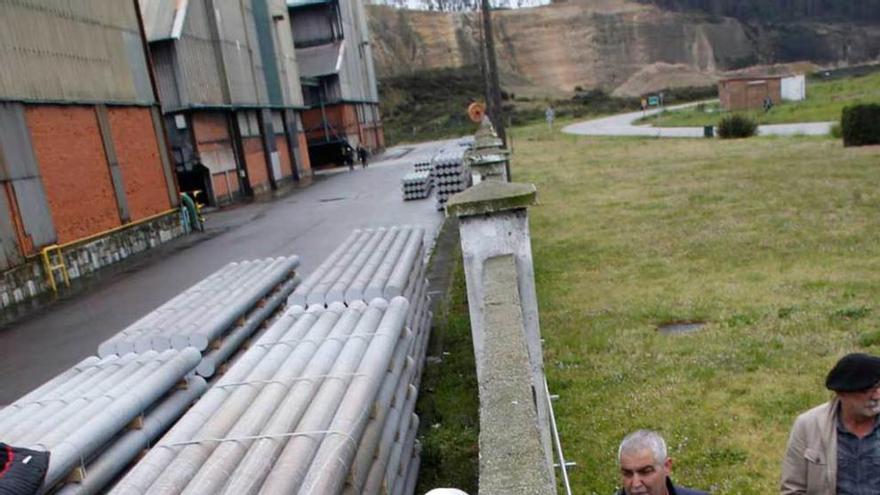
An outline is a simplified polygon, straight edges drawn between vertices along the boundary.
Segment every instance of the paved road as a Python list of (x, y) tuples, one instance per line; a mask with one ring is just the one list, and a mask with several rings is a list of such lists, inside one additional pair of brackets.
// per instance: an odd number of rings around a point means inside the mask
[[(660, 137), (685, 137), (689, 138), (703, 137), (703, 127), (653, 127), (649, 125), (634, 125), (633, 122), (644, 116), (656, 114), (663, 110), (656, 109), (643, 112), (639, 111), (572, 124), (563, 128), (562, 131), (571, 134), (597, 136), (637, 136)], [(820, 123), (809, 123), (762, 125), (758, 130), (759, 135), (780, 135), (784, 136), (803, 135), (826, 135), (830, 133), (833, 122), (822, 122)], [(699, 102), (667, 107), (668, 111), (699, 104)]]
[(443, 213), (436, 211), (433, 199), (403, 202), (398, 181), (416, 158), (430, 156), (442, 146), (455, 145), (450, 140), (389, 149), (366, 169), (325, 174), (311, 186), (275, 200), (225, 209), (208, 215), (208, 232), (176, 240), (144, 256), (128, 261), (81, 293), (55, 304), (38, 314), (0, 330), (0, 405), (9, 403), (85, 357), (95, 353), (98, 344), (172, 297), (231, 261), (295, 254), (301, 257), (300, 273), (309, 274), (354, 228), (409, 224), (423, 225), (433, 240), (443, 219)]

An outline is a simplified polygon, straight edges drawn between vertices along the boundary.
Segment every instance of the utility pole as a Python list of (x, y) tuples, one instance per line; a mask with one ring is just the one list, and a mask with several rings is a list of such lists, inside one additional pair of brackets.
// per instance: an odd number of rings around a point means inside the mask
[(506, 146), (507, 142), (502, 109), (500, 81), (498, 71), (494, 44), (493, 29), (491, 17), (491, 8), (489, 0), (482, 0), (482, 14), (484, 46), (482, 47), (484, 56), (486, 61), (487, 79), (487, 83), (486, 93), (488, 114), (498, 135)]

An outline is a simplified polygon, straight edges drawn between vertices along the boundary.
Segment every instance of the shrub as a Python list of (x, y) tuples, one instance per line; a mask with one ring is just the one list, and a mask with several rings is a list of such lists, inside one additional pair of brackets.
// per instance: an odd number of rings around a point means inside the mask
[(758, 126), (756, 122), (749, 117), (737, 114), (734, 114), (723, 117), (718, 124), (718, 136), (723, 139), (740, 138), (746, 138), (756, 135)]
[(841, 139), (843, 135), (842, 128), (840, 123), (834, 123), (831, 128), (831, 136), (836, 139)]
[(844, 143), (845, 146), (859, 146), (875, 144), (880, 144), (880, 104), (863, 104), (845, 107), (842, 112), (841, 125)]

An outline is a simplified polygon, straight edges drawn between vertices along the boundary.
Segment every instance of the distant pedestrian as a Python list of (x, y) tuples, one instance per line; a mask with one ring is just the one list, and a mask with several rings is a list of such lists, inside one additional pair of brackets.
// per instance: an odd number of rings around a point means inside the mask
[(642, 112), (645, 112), (647, 108), (647, 101), (645, 98), (641, 98), (640, 104), (640, 108)]
[(366, 168), (367, 164), (368, 152), (364, 147), (359, 144), (357, 147), (357, 155), (360, 162), (361, 162), (362, 168)]
[(765, 112), (769, 112), (772, 108), (774, 105), (772, 98), (769, 96), (764, 99), (763, 104), (763, 108)]
[(548, 125), (548, 129), (552, 131), (555, 118), (555, 111), (550, 104), (545, 108), (545, 117)]
[(347, 142), (343, 142), (341, 153), (344, 164), (348, 166), (350, 171), (354, 171), (354, 150)]

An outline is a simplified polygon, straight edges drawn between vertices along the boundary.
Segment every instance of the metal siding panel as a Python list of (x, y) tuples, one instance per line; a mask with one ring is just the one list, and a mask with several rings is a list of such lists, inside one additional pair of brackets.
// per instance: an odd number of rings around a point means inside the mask
[[(130, 60), (122, 33), (137, 33), (137, 21), (133, 3), (113, 0), (93, 0), (89, 2), (71, 2), (49, 5), (44, 2), (25, 3), (19, 2), (3, 4), (4, 15), (0, 16), (0, 43), (5, 49), (0, 51), (0, 64), (4, 69), (0, 81), (0, 97), (36, 100), (66, 100), (113, 101), (139, 103), (146, 102), (138, 92), (130, 67), (138, 61)], [(147, 70), (141, 54), (139, 71)]]
[(15, 233), (11, 213), (8, 207), (7, 191), (4, 187), (0, 191), (0, 270), (4, 270), (12, 266), (19, 264), (23, 259), (18, 248), (18, 240)]
[(0, 180), (15, 180), (39, 175), (38, 168), (24, 114), (24, 105), (15, 103), (0, 103), (0, 152), (3, 156), (3, 167), (0, 171)]
[(218, 70), (215, 51), (211, 41), (203, 40), (188, 37), (177, 43), (178, 64), (182, 72), (188, 103), (193, 104), (224, 104), (221, 76)]
[(30, 235), (35, 247), (41, 247), (57, 242), (57, 237), (42, 182), (39, 177), (14, 180), (12, 184), (15, 191), (16, 200), (20, 211), (25, 232)]
[(219, 31), (224, 62), (229, 79), (231, 104), (259, 104), (257, 82), (255, 78), (255, 69), (258, 65), (253, 57), (256, 44), (249, 36), (247, 22), (252, 26), (252, 17), (247, 9), (243, 7), (239, 0), (233, 1), (217, 2), (217, 7), (220, 13)]
[(39, 247), (53, 242), (57, 239), (45, 192), (40, 178), (39, 171), (25, 117), (23, 105), (14, 103), (0, 103), (0, 152), (3, 156), (2, 163), (4, 167), (0, 171), (0, 180), (11, 181), (12, 183), (25, 231), (30, 234), (35, 245)]
[(167, 140), (164, 131), (162, 117), (158, 108), (152, 107), (151, 114), (154, 130), (159, 146), (159, 153), (170, 203), (175, 208), (179, 203), (179, 199), (175, 179), (172, 170), (172, 166), (167, 147)]
[(98, 105), (95, 109), (100, 132), (110, 174), (119, 215), (123, 223), (127, 222), (131, 219), (125, 191), (125, 186), (123, 177), (115, 147), (106, 106), (102, 105)]
[(163, 107), (166, 109), (176, 109), (181, 107), (181, 99), (179, 94), (174, 65), (174, 45), (168, 41), (163, 42), (155, 42), (150, 45), (151, 53), (159, 97)]
[(326, 41), (332, 39), (332, 28), (326, 16), (323, 12), (310, 10), (296, 12), (291, 16), (292, 22), (293, 39), (296, 44), (308, 44), (317, 41)]
[(122, 36), (128, 58), (136, 94), (139, 101), (147, 103), (152, 103), (154, 99), (147, 66), (144, 56), (144, 49), (141, 38), (139, 33), (122, 32)]

